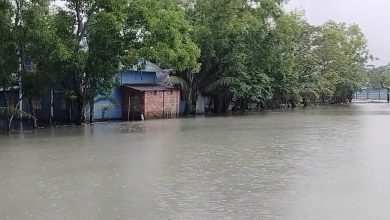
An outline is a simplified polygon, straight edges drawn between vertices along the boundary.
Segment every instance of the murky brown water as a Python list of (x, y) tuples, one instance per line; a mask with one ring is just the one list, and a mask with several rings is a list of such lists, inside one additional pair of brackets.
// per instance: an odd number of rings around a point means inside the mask
[(0, 136), (0, 219), (83, 219), (284, 219), (300, 220), (305, 219), (341, 219), (345, 220), (390, 219), (390, 104), (362, 104), (338, 108), (253, 115), (241, 117), (161, 120), (132, 123), (105, 123), (81, 127), (66, 127), (39, 130), (34, 133), (20, 135)]

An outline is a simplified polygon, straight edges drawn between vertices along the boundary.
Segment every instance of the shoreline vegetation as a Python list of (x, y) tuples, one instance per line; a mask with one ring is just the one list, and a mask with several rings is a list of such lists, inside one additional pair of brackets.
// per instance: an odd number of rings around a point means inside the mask
[[(91, 109), (89, 122), (93, 123), (94, 96), (107, 96), (117, 83), (113, 78), (116, 73), (131, 68), (141, 61), (150, 61), (173, 71), (169, 82), (181, 90), (182, 101), (186, 102), (185, 116), (196, 112), (196, 101), (199, 96), (209, 97), (214, 107), (205, 111), (216, 115), (226, 113), (230, 106), (246, 111), (253, 103), (260, 109), (274, 109), (283, 104), (295, 109), (301, 103), (304, 107), (318, 104), (351, 102), (354, 92), (364, 87), (373, 86), (389, 89), (389, 66), (377, 68), (366, 65), (375, 57), (369, 54), (366, 38), (357, 24), (348, 24), (329, 21), (321, 25), (309, 24), (301, 11), (286, 12), (283, 8), (285, 1), (281, 0), (248, 1), (234, 0), (111, 0), (107, 1), (85, 0), (64, 0), (60, 6), (48, 0), (0, 0), (0, 106), (13, 110), (0, 114), (10, 128), (21, 99), (27, 99), (32, 111), (30, 116), (35, 117), (34, 104), (60, 85), (64, 89), (65, 104), (70, 108), (71, 122), (77, 125), (84, 123), (86, 105)], [(19, 92), (18, 100), (14, 100), (9, 95), (17, 87)]]

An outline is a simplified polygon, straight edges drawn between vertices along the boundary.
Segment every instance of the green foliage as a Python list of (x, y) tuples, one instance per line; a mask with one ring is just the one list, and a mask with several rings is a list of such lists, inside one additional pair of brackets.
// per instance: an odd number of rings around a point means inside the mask
[(367, 73), (366, 71), (368, 77), (362, 82), (367, 86), (373, 86), (373, 87), (386, 89), (390, 91), (390, 64), (387, 64), (387, 65), (376, 67), (369, 69), (367, 69)]
[[(300, 12), (285, 13), (281, 8), (282, 1), (269, 0), (265, 1), (215, 0), (217, 1), (193, 0), (183, 2), (189, 18), (193, 24), (192, 37), (201, 50), (201, 70), (197, 73), (184, 72), (176, 76), (182, 80), (173, 80), (185, 90), (187, 101), (191, 102), (199, 94), (214, 96), (214, 100), (230, 98), (237, 103), (248, 102), (257, 102), (290, 103), (302, 102), (306, 105), (311, 102), (325, 101), (342, 102), (351, 98), (352, 93), (361, 87), (361, 76), (368, 58), (367, 42), (358, 26), (335, 23), (331, 21), (319, 26), (313, 26), (307, 23)], [(235, 79), (234, 83), (226, 84), (215, 87), (215, 82), (226, 79)]]
[(115, 14), (111, 13), (103, 12), (92, 17), (89, 25), (88, 50), (88, 58), (86, 62), (86, 70), (91, 76), (91, 84), (94, 88), (89, 95), (94, 97), (98, 94), (106, 94), (111, 91), (113, 75), (119, 70), (119, 64), (122, 46), (121, 32), (122, 26)]
[(52, 85), (58, 76), (56, 64), (57, 64), (59, 59), (58, 54), (58, 44), (56, 40), (54, 30), (52, 26), (53, 22), (53, 17), (50, 13), (49, 5), (49, 1), (44, 0), (25, 3), (25, 10), (23, 10), (23, 32), (24, 40), (22, 44), (21, 44), (24, 49), (24, 56), (23, 60), (31, 60), (33, 65), (31, 69), (23, 68), (21, 76), (24, 94), (25, 97), (32, 99), (38, 99), (44, 96)]
[[(89, 103), (93, 112), (94, 97), (98, 95), (106, 97), (115, 83), (113, 75), (123, 68), (129, 68), (141, 61), (149, 60), (165, 68), (172, 69), (174, 75), (171, 79), (171, 83), (180, 87), (187, 102), (191, 106), (200, 94), (210, 96), (219, 108), (228, 106), (231, 101), (238, 103), (267, 103), (273, 106), (282, 103), (315, 103), (319, 101), (343, 102), (351, 98), (352, 92), (363, 86), (365, 80), (387, 89), (390, 85), (389, 73), (375, 68), (367, 76), (365, 66), (369, 57), (366, 39), (357, 24), (350, 25), (330, 21), (320, 26), (309, 25), (300, 11), (287, 13), (282, 8), (283, 0), (257, 0), (253, 1), (229, 0), (65, 0), (62, 8), (50, 9), (50, 0), (0, 0), (0, 87), (8, 87), (22, 80), (24, 96), (31, 99), (41, 97), (60, 80), (68, 81), (69, 100), (76, 123), (81, 123), (84, 107)], [(30, 70), (25, 68), (23, 60), (33, 60), (34, 68)]]
[(321, 95), (325, 97), (329, 97), (333, 96), (337, 101), (343, 101), (350, 98), (353, 92), (357, 90), (360, 86), (360, 77), (368, 58), (367, 43), (361, 31), (357, 25), (338, 24), (334, 22), (328, 22), (320, 27), (319, 37), (317, 37), (317, 46), (314, 52), (318, 62), (316, 64), (319, 68), (320, 80), (323, 81), (320, 85)]
[(106, 94), (110, 91), (113, 84), (113, 75), (119, 71), (120, 59), (123, 49), (123, 41), (122, 37), (123, 23), (123, 13), (126, 3), (121, 0), (102, 1), (94, 0), (66, 0), (66, 9), (59, 9), (54, 15), (53, 24), (57, 48), (56, 53), (58, 62), (60, 63), (58, 72), (65, 74), (64, 78), (72, 82), (70, 90), (73, 90), (76, 98), (74, 106), (76, 114), (75, 123), (80, 124), (83, 119), (83, 110), (87, 103), (93, 105), (93, 100), (96, 95), (101, 94)]
[(142, 60), (149, 60), (154, 62), (165, 68), (170, 68), (177, 72), (189, 70), (197, 72), (199, 68), (198, 60), (200, 51), (196, 44), (190, 39), (189, 32), (192, 28), (190, 23), (186, 18), (185, 10), (174, 0), (130, 0), (130, 4), (126, 11), (125, 35), (127, 46), (126, 50), (125, 63), (130, 66)]
[[(262, 7), (255, 7), (255, 2), (250, 2), (235, 0), (221, 0), (211, 1), (200, 0), (192, 2), (187, 9), (187, 13), (194, 25), (193, 38), (201, 50), (201, 56), (200, 60), (202, 65), (200, 72), (193, 77), (194, 90), (196, 94), (203, 93), (203, 94), (229, 96), (233, 95), (237, 99), (241, 98), (260, 99), (269, 95), (267, 85), (268, 77), (252, 63), (255, 47), (260, 46), (257, 43), (261, 41), (269, 28), (267, 23), (268, 19), (281, 13), (281, 9), (276, 1), (262, 1)], [(227, 81), (223, 79), (232, 79), (234, 78), (236, 82), (229, 85), (225, 83), (219, 88), (213, 86), (214, 82)], [(210, 88), (215, 88), (211, 92)]]
[(17, 52), (15, 44), (15, 39), (13, 35), (13, 31), (12, 18), (14, 16), (13, 11), (12, 3), (8, 0), (0, 0), (0, 87), (9, 87), (13, 80), (12, 73), (16, 72), (18, 68)]

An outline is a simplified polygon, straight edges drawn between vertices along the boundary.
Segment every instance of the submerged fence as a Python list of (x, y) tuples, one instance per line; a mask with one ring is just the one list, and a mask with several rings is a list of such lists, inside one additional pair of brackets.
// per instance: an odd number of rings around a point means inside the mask
[(372, 100), (383, 101), (387, 101), (387, 95), (388, 91), (384, 89), (363, 89), (359, 91), (357, 91), (354, 95), (354, 100)]

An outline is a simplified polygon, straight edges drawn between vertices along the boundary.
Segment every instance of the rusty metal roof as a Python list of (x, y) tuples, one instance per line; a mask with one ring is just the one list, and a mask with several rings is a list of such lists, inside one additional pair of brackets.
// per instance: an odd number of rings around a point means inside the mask
[(167, 91), (176, 90), (176, 88), (172, 86), (170, 86), (159, 84), (150, 84), (148, 85), (123, 85), (123, 86), (134, 90), (141, 91)]

